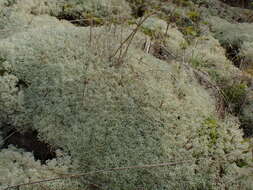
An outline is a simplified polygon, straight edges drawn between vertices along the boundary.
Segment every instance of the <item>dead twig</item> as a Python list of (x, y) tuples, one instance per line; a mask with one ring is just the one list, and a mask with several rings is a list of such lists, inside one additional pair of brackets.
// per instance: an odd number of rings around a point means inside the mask
[(78, 178), (86, 176), (91, 175), (102, 173), (111, 173), (116, 171), (120, 171), (134, 169), (146, 169), (162, 167), (169, 166), (175, 166), (179, 164), (182, 164), (191, 162), (195, 162), (195, 160), (189, 160), (185, 161), (171, 162), (166, 163), (154, 164), (148, 165), (132, 166), (126, 167), (112, 168), (100, 170), (88, 172), (87, 173), (75, 174), (66, 174), (66, 176), (53, 178), (41, 180), (35, 181), (28, 183), (24, 183), (16, 185), (10, 186), (4, 189), (5, 190), (16, 188), (23, 186), (38, 184), (55, 181), (66, 179), (74, 178)]
[(6, 140), (7, 140), (11, 137), (17, 132), (19, 131), (16, 130), (10, 134), (6, 137), (0, 142), (0, 145), (4, 144)]
[(109, 59), (111, 60), (112, 58), (116, 56), (118, 52), (122, 49), (125, 43), (130, 42), (127, 45), (127, 46), (122, 56), (120, 56), (118, 60), (119, 60), (120, 63), (120, 61), (126, 54), (131, 43), (135, 35), (138, 31), (141, 25), (151, 16), (157, 13), (154, 12), (151, 12), (151, 13), (147, 15), (142, 19), (140, 19), (140, 20), (136, 27), (128, 36), (120, 45), (116, 50), (110, 57)]

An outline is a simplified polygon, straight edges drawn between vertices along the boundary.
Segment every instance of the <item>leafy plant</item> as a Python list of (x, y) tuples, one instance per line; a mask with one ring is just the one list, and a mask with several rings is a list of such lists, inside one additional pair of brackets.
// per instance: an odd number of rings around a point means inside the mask
[(157, 28), (156, 30), (153, 30), (149, 28), (143, 27), (141, 27), (141, 31), (148, 36), (150, 36), (152, 40), (153, 39), (157, 39), (163, 37), (161, 36), (165, 36), (162, 34), (161, 28)]
[(188, 48), (187, 47), (190, 45), (185, 41), (184, 41), (179, 44), (180, 48), (184, 50)]
[(195, 22), (199, 20), (200, 18), (200, 13), (196, 11), (191, 11), (187, 13), (187, 15), (191, 20)]
[(206, 118), (203, 123), (203, 127), (200, 131), (200, 135), (208, 135), (209, 143), (209, 145), (210, 147), (216, 144), (217, 142), (218, 136), (219, 138), (218, 129), (219, 126), (217, 120), (211, 117)]
[(240, 83), (240, 82), (238, 83), (234, 83), (236, 84), (229, 85), (224, 88), (223, 87), (223, 91), (225, 95), (226, 101), (228, 105), (226, 106), (232, 106), (233, 111), (237, 114), (240, 112), (242, 104), (243, 104), (245, 97), (246, 99), (247, 89), (247, 85), (244, 83)]
[(198, 32), (196, 30), (193, 26), (187, 26), (189, 27), (185, 27), (183, 30), (183, 33), (186, 35), (193, 36), (197, 36)]
[(192, 66), (197, 69), (198, 68), (202, 67), (203, 65), (204, 67), (204, 62), (203, 61), (200, 57), (194, 56), (189, 60), (191, 61), (189, 61)]

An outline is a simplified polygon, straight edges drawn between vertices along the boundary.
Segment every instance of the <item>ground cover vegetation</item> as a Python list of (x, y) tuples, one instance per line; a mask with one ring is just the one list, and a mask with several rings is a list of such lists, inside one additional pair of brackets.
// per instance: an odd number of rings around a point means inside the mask
[(21, 189), (46, 190), (71, 189), (75, 190), (88, 189), (122, 190), (201, 189), (236, 189), (249, 190), (253, 188), (253, 141), (253, 88), (252, 84), (253, 66), (253, 16), (251, 1), (185, 0), (12, 0), (0, 0), (0, 7), (0, 189)]

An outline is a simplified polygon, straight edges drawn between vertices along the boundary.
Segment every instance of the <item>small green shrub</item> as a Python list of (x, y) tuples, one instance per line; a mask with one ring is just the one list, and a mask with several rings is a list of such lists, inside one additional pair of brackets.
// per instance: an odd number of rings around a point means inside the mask
[(153, 30), (142, 26), (141, 29), (142, 32), (146, 35), (150, 37), (151, 37), (152, 40), (156, 39), (154, 40), (160, 39), (165, 37), (163, 33), (161, 28), (158, 27), (156, 30)]
[(188, 36), (192, 36), (196, 37), (198, 34), (198, 33), (197, 29), (193, 26), (188, 26), (184, 28), (183, 29), (183, 33)]
[(179, 45), (181, 49), (184, 49), (182, 50), (188, 49), (186, 48), (190, 45), (186, 42), (188, 41), (182, 41)]
[(198, 57), (192, 57), (189, 62), (190, 62), (190, 63), (193, 67), (197, 69), (204, 66), (203, 60)]
[(209, 146), (212, 147), (217, 144), (217, 140), (219, 137), (218, 130), (219, 132), (219, 125), (217, 120), (213, 118), (210, 117), (204, 120), (202, 128), (200, 130), (200, 135), (207, 135), (209, 140)]
[(225, 80), (223, 76), (218, 72), (216, 68), (209, 68), (211, 69), (207, 69), (209, 70), (207, 71), (209, 75), (211, 80), (215, 82), (217, 84), (223, 83), (221, 82)]
[(187, 14), (187, 15), (191, 20), (195, 22), (199, 20), (200, 18), (200, 13), (196, 11), (189, 11)]
[(234, 84), (226, 86), (227, 87), (223, 88), (223, 91), (225, 95), (225, 98), (227, 102), (227, 104), (230, 104), (235, 112), (236, 113), (240, 112), (241, 108), (241, 106), (243, 103), (246, 97), (247, 91), (247, 85), (244, 83), (234, 83)]

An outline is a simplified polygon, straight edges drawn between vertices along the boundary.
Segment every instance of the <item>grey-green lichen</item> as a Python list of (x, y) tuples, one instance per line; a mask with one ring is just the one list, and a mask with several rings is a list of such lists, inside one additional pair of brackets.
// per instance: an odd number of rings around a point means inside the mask
[[(121, 33), (112, 33), (113, 28), (99, 27), (93, 29), (94, 35), (90, 43), (89, 29), (63, 25), (58, 25), (54, 28), (48, 27), (31, 29), (25, 32), (19, 33), (0, 41), (0, 49), (1, 55), (8, 64), (8, 73), (27, 84), (22, 89), (23, 96), (21, 110), (13, 116), (11, 120), (16, 127), (23, 129), (29, 126), (39, 131), (40, 138), (55, 146), (60, 147), (67, 152), (79, 163), (80, 171), (92, 171), (97, 169), (126, 166), (167, 162), (172, 161), (193, 160), (189, 163), (169, 168), (159, 168), (152, 170), (130, 170), (116, 175), (112, 173), (93, 176), (93, 180), (105, 183), (105, 189), (117, 188), (132, 189), (138, 187), (158, 189), (163, 188), (196, 188), (219, 187), (214, 176), (219, 174), (215, 164), (221, 164), (228, 169), (237, 168), (234, 164), (237, 159), (247, 159), (243, 152), (247, 150), (247, 144), (243, 145), (241, 133), (236, 122), (229, 117), (220, 124), (222, 130), (217, 130), (217, 139), (215, 139), (215, 146), (210, 147), (214, 140), (210, 136), (210, 132), (206, 132), (200, 135), (199, 130), (206, 119), (211, 115), (217, 119), (215, 108), (215, 99), (196, 80), (192, 71), (179, 63), (168, 64), (142, 52), (140, 45), (142, 41), (141, 35), (137, 35), (124, 61), (120, 67), (111, 66), (118, 61), (115, 56), (110, 62), (110, 55), (119, 45)], [(237, 170), (233, 169), (234, 173), (224, 172), (224, 177), (220, 177), (222, 186), (226, 184), (227, 178), (235, 176)], [(7, 117), (9, 113), (2, 113), (3, 117)], [(211, 157), (218, 159), (214, 164)], [(125, 38), (130, 33), (126, 29)], [(197, 175), (191, 175), (196, 171)]]
[[(48, 19), (42, 26), (22, 27), (0, 40), (0, 87), (1, 91), (0, 102), (0, 127), (5, 128), (6, 123), (20, 130), (37, 130), (40, 139), (62, 150), (66, 157), (49, 161), (44, 166), (34, 160), (33, 155), (12, 147), (2, 150), (0, 156), (1, 186), (5, 187), (9, 185), (26, 182), (33, 176), (32, 180), (62, 176), (62, 173), (82, 173), (101, 169), (173, 162), (181, 162), (174, 166), (104, 173), (88, 176), (89, 183), (99, 184), (104, 189), (215, 189), (233, 189), (244, 188), (241, 178), (242, 162), (248, 164), (250, 159), (249, 144), (243, 140), (243, 135), (237, 118), (226, 113), (222, 119), (217, 112), (216, 99), (205, 86), (201, 85), (196, 76), (196, 68), (210, 73), (209, 67), (218, 71), (217, 76), (230, 79), (237, 71), (224, 55), (224, 51), (216, 39), (210, 36), (198, 38), (195, 43), (186, 46), (183, 35), (175, 28), (169, 28), (167, 37), (168, 43), (167, 50), (180, 50), (184, 58), (168, 62), (157, 59), (143, 50), (148, 37), (140, 31), (136, 33), (130, 45), (126, 43), (119, 49), (121, 44), (133, 31), (130, 27), (114, 25), (95, 27), (78, 27), (66, 22), (61, 22), (51, 16), (40, 15), (34, 7), (35, 15), (27, 14), (35, 19)], [(77, 189), (89, 188), (83, 184), (85, 179), (81, 178), (74, 181), (45, 183), (51, 189), (68, 189), (72, 184)], [(148, 29), (153, 24), (162, 23), (163, 28), (167, 27), (163, 21), (151, 18), (143, 26)], [(21, 10), (28, 10), (20, 2), (13, 5), (20, 7), (11, 14), (23, 14)], [(74, 9), (89, 10), (68, 3), (64, 9)], [(99, 15), (104, 16), (103, 6), (97, 6)], [(90, 2), (72, 1), (85, 7)], [(185, 63), (197, 63), (193, 68)], [(38, 185), (29, 188), (45, 189)], [(193, 58), (198, 60), (191, 62)]]
[(211, 25), (211, 29), (214, 33), (215, 38), (219, 39), (219, 40), (222, 44), (226, 44), (229, 45), (229, 44), (238, 46), (242, 45), (243, 42), (249, 41), (249, 42), (253, 41), (253, 38), (251, 34), (253, 29), (253, 25), (249, 23), (231, 23), (225, 20), (218, 17), (210, 17), (208, 20)]
[[(59, 177), (60, 174), (64, 175), (64, 174), (69, 172), (72, 166), (72, 162), (70, 157), (62, 154), (61, 151), (57, 151), (58, 158), (48, 161), (46, 165), (42, 165), (40, 162), (35, 160), (32, 153), (26, 152), (21, 149), (18, 149), (13, 146), (9, 146), (8, 149), (2, 149), (0, 152), (0, 188), (6, 188), (11, 185), (14, 185), (22, 183), (29, 183), (30, 181), (39, 180), (47, 178), (52, 178)], [(25, 186), (20, 187), (20, 189), (26, 189), (41, 190), (46, 188), (55, 189), (69, 189), (67, 188), (77, 189), (79, 184), (73, 180), (72, 183), (63, 180), (52, 183), (36, 185)]]

